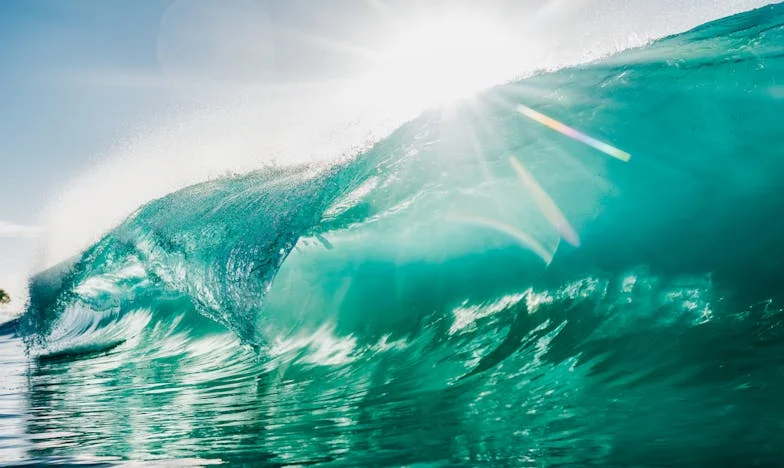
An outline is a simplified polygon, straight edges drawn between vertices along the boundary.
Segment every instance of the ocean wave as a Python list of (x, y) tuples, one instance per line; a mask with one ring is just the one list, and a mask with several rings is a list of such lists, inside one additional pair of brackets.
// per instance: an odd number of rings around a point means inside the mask
[[(769, 441), (784, 410), (774, 397), (781, 389), (781, 243), (782, 175), (781, 77), (784, 72), (784, 7), (776, 5), (719, 21), (600, 61), (498, 86), (460, 104), (428, 111), (362, 153), (336, 161), (266, 169), (198, 184), (145, 204), (80, 256), (32, 279), (30, 305), (19, 326), (37, 360), (32, 387), (40, 412), (68, 412), (68, 428), (98, 422), (96, 431), (72, 436), (84, 451), (100, 452), (118, 430), (106, 408), (128, 406), (121, 418), (167, 429), (168, 454), (240, 461), (249, 453), (269, 453), (269, 463), (336, 462), (358, 464), (383, 461), (449, 463), (628, 463), (632, 461), (699, 463), (746, 460), (751, 451), (763, 465), (778, 457)], [(82, 389), (64, 399), (46, 400), (46, 384), (54, 377), (62, 387)], [(86, 381), (97, 393), (107, 388), (107, 405), (89, 406)], [(169, 411), (143, 411), (157, 397)], [(753, 415), (755, 423), (739, 435), (740, 421)], [(235, 453), (225, 444), (239, 436), (243, 448)], [(725, 441), (737, 435), (739, 443), (727, 448)], [(765, 400), (765, 415), (754, 399)]]

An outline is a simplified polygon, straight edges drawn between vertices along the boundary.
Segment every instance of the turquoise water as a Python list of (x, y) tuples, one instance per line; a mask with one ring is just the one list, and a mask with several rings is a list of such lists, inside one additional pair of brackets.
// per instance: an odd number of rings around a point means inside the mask
[(79, 256), (32, 278), (27, 313), (0, 329), (3, 381), (0, 385), (0, 459), (7, 462), (105, 464), (139, 461), (151, 464), (346, 465), (351, 466), (600, 465), (767, 466), (782, 463), (781, 436), (784, 430), (784, 315), (782, 305), (784, 206), (784, 4), (721, 20), (585, 66), (540, 74), (486, 91), (472, 100), (424, 113), (363, 153), (337, 162), (267, 169), (192, 186), (146, 204)]

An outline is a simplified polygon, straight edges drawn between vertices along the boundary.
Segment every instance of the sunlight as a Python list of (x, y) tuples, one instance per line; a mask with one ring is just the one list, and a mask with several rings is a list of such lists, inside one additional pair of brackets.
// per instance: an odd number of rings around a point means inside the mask
[(420, 108), (443, 104), (462, 98), (469, 97), (479, 91), (512, 78), (513, 74), (509, 53), (512, 49), (512, 37), (498, 22), (487, 16), (463, 14), (454, 14), (449, 16), (423, 18), (399, 24), (399, 31), (379, 55), (378, 66), (366, 77), (367, 85), (383, 94), (385, 99), (397, 106), (412, 105)]

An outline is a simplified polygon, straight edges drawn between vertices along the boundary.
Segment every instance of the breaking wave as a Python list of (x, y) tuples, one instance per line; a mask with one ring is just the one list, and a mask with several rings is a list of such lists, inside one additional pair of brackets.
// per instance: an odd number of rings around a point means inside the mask
[(145, 204), (78, 257), (38, 275), (30, 284), (30, 306), (18, 325), (32, 356), (30, 432), (62, 424), (59, 444), (37, 443), (32, 450), (39, 456), (99, 460), (186, 458), (194, 463), (264, 461), (273, 465), (331, 462), (338, 464), (478, 463), (541, 464), (769, 464), (780, 460), (775, 435), (781, 431), (784, 341), (781, 305), (784, 178), (781, 108), (784, 90), (784, 7), (777, 5), (727, 18), (588, 65), (546, 73), (490, 89), (467, 101), (424, 113), (366, 151), (335, 161), (265, 169), (194, 185)]

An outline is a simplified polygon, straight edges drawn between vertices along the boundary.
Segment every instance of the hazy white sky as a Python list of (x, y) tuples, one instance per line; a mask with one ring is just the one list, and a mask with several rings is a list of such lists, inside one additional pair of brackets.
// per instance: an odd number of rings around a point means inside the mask
[[(505, 33), (503, 46), (462, 58), (468, 61), (492, 57), (497, 77), (589, 59), (698, 25), (709, 20), (772, 2), (760, 0), (493, 0), (486, 1), (344, 0), (104, 0), (3, 0), (0, 4), (0, 232), (0, 286), (19, 294), (29, 272), (77, 249), (143, 201), (183, 185), (230, 170), (248, 170), (268, 153), (284, 159), (292, 154), (308, 153), (333, 143), (325, 152), (339, 153), (343, 147), (361, 143), (373, 125), (359, 91), (346, 93), (346, 84), (375, 70), (383, 70), (390, 45), (420, 27), (459, 11), (492, 27), (468, 31), (465, 36), (485, 35), (488, 29)], [(427, 71), (403, 64), (393, 77), (405, 89), (427, 81)], [(378, 109), (400, 100), (402, 90), (383, 82), (374, 92), (387, 98), (373, 103)], [(421, 88), (424, 97), (432, 88)]]

